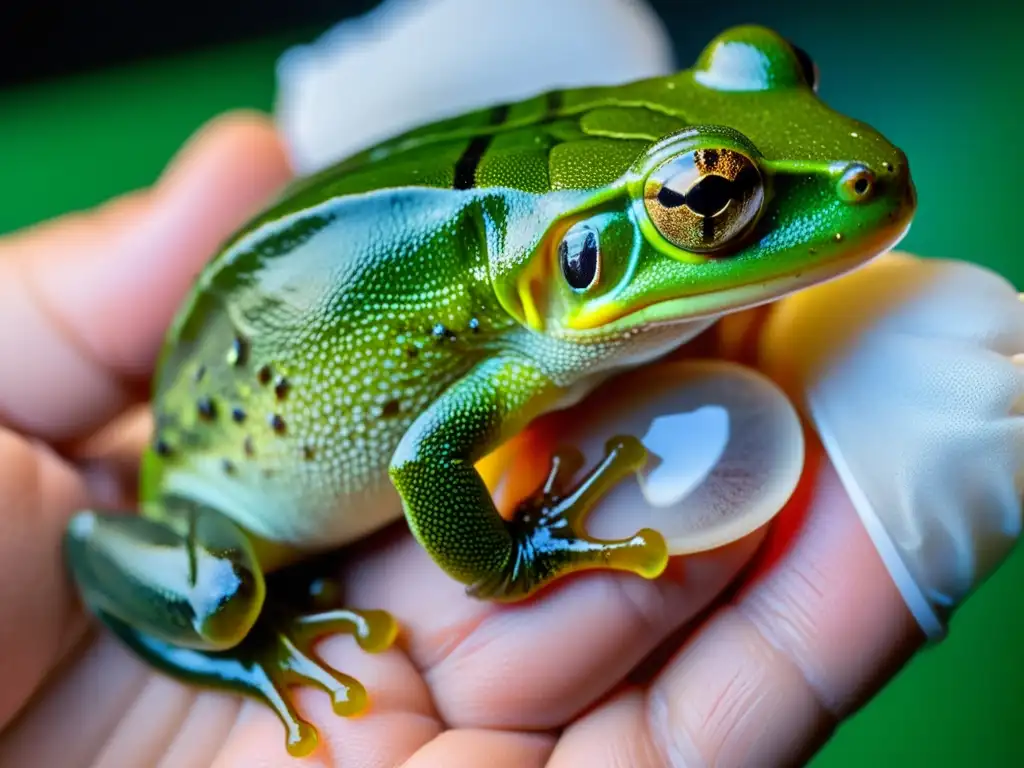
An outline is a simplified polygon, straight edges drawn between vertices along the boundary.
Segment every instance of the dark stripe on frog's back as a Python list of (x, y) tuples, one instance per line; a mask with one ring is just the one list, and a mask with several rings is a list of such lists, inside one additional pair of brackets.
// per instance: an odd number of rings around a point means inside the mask
[[(454, 172), (453, 187), (458, 190), (470, 189), (476, 187), (476, 171), (485, 152), (496, 134), (489, 133), (479, 135), (473, 138), (455, 164)], [(506, 122), (510, 109), (509, 105), (501, 105), (492, 109), (488, 126), (499, 127)]]
[[(613, 87), (551, 91), (523, 101), (489, 107), (425, 125), (398, 135), (340, 161), (291, 185), (275, 205), (248, 224), (242, 233), (295, 210), (311, 207), (332, 197), (365, 192), (386, 187), (419, 186), (468, 190), (469, 170), (489, 166), (488, 174), (473, 173), (473, 187), (504, 186), (541, 194), (554, 187), (591, 182), (597, 186), (615, 178), (641, 151), (668, 131), (684, 127), (688, 122), (677, 112), (656, 105), (656, 99), (643, 95), (621, 101)], [(639, 114), (654, 127), (649, 136), (624, 138), (593, 131), (595, 126), (580, 127), (589, 113), (613, 113), (620, 109)], [(557, 177), (553, 184), (549, 174), (553, 153), (565, 148), (566, 162), (578, 165), (578, 159), (589, 151), (589, 146), (612, 150), (592, 181), (582, 168)], [(511, 150), (501, 148), (507, 143), (519, 144)], [(535, 173), (518, 172), (529, 165)]]

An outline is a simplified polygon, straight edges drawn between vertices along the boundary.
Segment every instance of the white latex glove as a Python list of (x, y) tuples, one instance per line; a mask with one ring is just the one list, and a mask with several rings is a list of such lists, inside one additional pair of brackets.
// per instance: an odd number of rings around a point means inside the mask
[(961, 262), (924, 260), (894, 253), (844, 278), (789, 297), (773, 307), (760, 338), (761, 368), (785, 387), (810, 418), (889, 571), (918, 622), (932, 639), (941, 636), (953, 611), (1007, 556), (1021, 533), (1021, 497), (1024, 480), (1024, 373), (1013, 358), (1024, 351), (1024, 307), (1014, 286), (987, 269)]
[[(279, 61), (277, 119), (291, 151), (293, 165), (300, 174), (312, 172), (333, 161), (416, 125), (492, 104), (526, 98), (548, 89), (629, 81), (666, 73), (673, 68), (670, 40), (660, 20), (642, 0), (389, 0), (369, 14), (340, 23), (313, 44), (292, 49)], [(472, 34), (453, 34), (453, 30), (473, 30)]]

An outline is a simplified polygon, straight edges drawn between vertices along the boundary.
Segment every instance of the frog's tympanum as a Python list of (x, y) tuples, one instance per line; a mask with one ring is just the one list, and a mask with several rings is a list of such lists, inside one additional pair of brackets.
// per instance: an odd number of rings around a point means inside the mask
[(73, 517), (65, 539), (66, 560), (87, 606), (141, 656), (179, 678), (261, 696), (282, 717), (292, 753), (307, 754), (318, 738), (290, 701), (289, 685), (309, 682), (327, 689), (339, 714), (356, 714), (368, 703), (362, 685), (316, 658), (310, 644), (327, 633), (349, 632), (370, 652), (390, 645), (397, 625), (385, 611), (346, 610), (312, 561), (401, 517), (436, 564), (477, 598), (504, 601), (524, 599), (567, 573), (600, 567), (656, 578), (667, 565), (665, 539), (649, 528), (623, 540), (597, 540), (584, 530), (588, 508), (645, 462), (644, 448), (633, 438), (612, 439), (606, 457), (574, 480), (580, 465), (560, 453), (547, 480), (510, 521), (501, 516), (474, 464), (537, 416), (577, 402), (606, 376), (665, 355), (722, 317), (844, 273), (894, 246), (906, 231), (917, 203), (905, 155), (874, 130), (829, 108), (816, 96), (816, 68), (806, 53), (767, 29), (750, 26), (731, 29), (712, 41), (690, 70), (624, 85), (557, 91), (444, 120), (400, 135), (301, 181), (230, 240), (209, 263), (174, 321), (158, 363), (153, 392), (155, 435), (141, 462), (140, 516), (90, 509)]

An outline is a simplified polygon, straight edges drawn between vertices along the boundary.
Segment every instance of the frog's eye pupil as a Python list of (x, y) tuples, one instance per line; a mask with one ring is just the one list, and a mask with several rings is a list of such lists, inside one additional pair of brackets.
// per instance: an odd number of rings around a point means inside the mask
[(866, 178), (859, 178), (855, 183), (854, 187), (857, 194), (863, 194), (867, 191), (868, 187), (868, 182)]
[(662, 237), (681, 249), (706, 253), (734, 248), (739, 241), (755, 224), (760, 214), (765, 198), (764, 180), (756, 161), (741, 151), (726, 147), (709, 147), (689, 151), (670, 158), (652, 171), (645, 182), (644, 203), (649, 219)]
[(575, 231), (570, 231), (561, 242), (558, 249), (560, 266), (567, 283), (575, 290), (585, 290), (595, 283), (599, 269), (599, 245), (597, 233), (591, 229), (580, 229)]
[(687, 191), (685, 202), (690, 209), (701, 216), (710, 217), (722, 211), (734, 196), (733, 187), (733, 182), (719, 175), (707, 175)]
[(673, 208), (678, 207), (686, 203), (686, 195), (678, 192), (664, 185), (658, 192), (658, 200), (660, 204), (666, 208)]

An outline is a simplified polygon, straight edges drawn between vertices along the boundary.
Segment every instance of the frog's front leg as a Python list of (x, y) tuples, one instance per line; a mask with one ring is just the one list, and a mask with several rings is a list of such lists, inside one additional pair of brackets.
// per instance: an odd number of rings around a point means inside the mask
[(342, 632), (354, 635), (360, 646), (369, 651), (383, 650), (393, 642), (398, 628), (390, 615), (382, 611), (358, 611), (339, 608), (331, 593), (317, 588), (322, 579), (298, 565), (265, 580), (247, 534), (214, 509), (172, 498), (161, 505), (159, 519), (84, 511), (71, 520), (65, 539), (65, 556), (87, 606), (140, 657), (172, 676), (190, 682), (233, 690), (266, 701), (286, 725), (288, 750), (297, 756), (309, 753), (317, 743), (316, 729), (295, 710), (287, 687), (297, 683), (311, 683), (329, 692), (337, 714), (355, 715), (367, 705), (367, 692), (357, 680), (331, 669), (315, 656), (311, 646), (324, 635)]
[(536, 410), (534, 404), (553, 394), (554, 387), (546, 377), (528, 362), (500, 357), (483, 362), (435, 402), (414, 423), (398, 447), (390, 467), (391, 478), (402, 498), (410, 530), (433, 558), (450, 576), (468, 585), (472, 596), (505, 601), (524, 599), (558, 577), (576, 571), (599, 568), (627, 571), (652, 579), (664, 571), (668, 558), (666, 543), (659, 533), (648, 528), (625, 540), (600, 540), (590, 537), (584, 528), (588, 511), (612, 486), (642, 466), (647, 454), (636, 438), (617, 438), (609, 442), (607, 456), (574, 487), (568, 485), (581, 463), (578, 453), (564, 452), (555, 456), (549, 476), (535, 494), (520, 505), (513, 520), (505, 521), (498, 513), (489, 492), (474, 466), (476, 461), (522, 427)]

